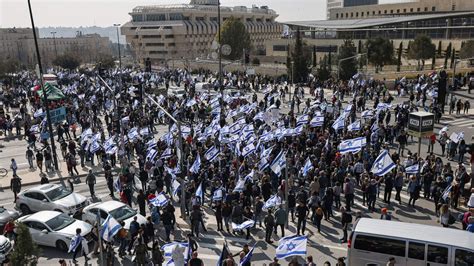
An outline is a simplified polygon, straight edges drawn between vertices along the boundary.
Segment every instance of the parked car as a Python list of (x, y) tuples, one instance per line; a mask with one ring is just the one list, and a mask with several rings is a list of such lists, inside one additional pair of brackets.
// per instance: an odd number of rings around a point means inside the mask
[(88, 203), (87, 198), (77, 193), (72, 192), (64, 187), (56, 184), (46, 184), (28, 189), (21, 192), (17, 195), (16, 206), (24, 215), (34, 212), (45, 210), (52, 210), (62, 212), (71, 215), (82, 211), (82, 210)]
[(13, 249), (13, 246), (10, 240), (6, 237), (2, 235), (0, 235), (0, 265), (2, 265), (9, 262), (9, 256)]
[(20, 213), (18, 211), (14, 210), (8, 210), (6, 209), (2, 206), (0, 206), (0, 232), (3, 233), (3, 229), (6, 223), (10, 221), (11, 220), (16, 220), (20, 215)]
[(25, 224), (28, 228), (34, 242), (39, 245), (55, 247), (63, 251), (68, 251), (70, 241), (76, 234), (76, 229), (81, 228), (81, 234), (89, 243), (92, 239), (92, 225), (82, 221), (73, 218), (63, 213), (55, 211), (41, 211), (34, 214), (24, 216), (19, 218), (18, 222)]
[(100, 224), (107, 218), (109, 214), (116, 220), (119, 222), (124, 221), (125, 223), (124, 229), (129, 229), (130, 223), (136, 215), (138, 224), (146, 224), (146, 218), (140, 214), (135, 210), (131, 208), (127, 205), (121, 202), (112, 200), (111, 201), (94, 203), (86, 207), (83, 211), (81, 220), (85, 221), (92, 224), (97, 220), (97, 215), (99, 212), (100, 218)]

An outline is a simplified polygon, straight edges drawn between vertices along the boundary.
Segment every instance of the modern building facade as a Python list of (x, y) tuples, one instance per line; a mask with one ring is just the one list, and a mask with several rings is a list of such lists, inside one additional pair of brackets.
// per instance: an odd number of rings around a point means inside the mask
[(334, 9), (341, 8), (344, 6), (344, 0), (327, 0), (327, 17), (329, 20), (330, 16), (330, 11)]
[(376, 5), (378, 4), (378, 0), (344, 0), (343, 6), (346, 7), (358, 6), (367, 5)]
[[(169, 60), (207, 58), (216, 50), (211, 47), (218, 31), (218, 13), (217, 0), (192, 0), (189, 4), (175, 5), (141, 6), (134, 8), (130, 14), (132, 19), (121, 27), (121, 32), (134, 51), (138, 60), (143, 63), (147, 57), (154, 63), (164, 63)], [(253, 53), (264, 53), (265, 41), (278, 38), (282, 35), (283, 26), (275, 21), (278, 16), (275, 11), (265, 6), (248, 8), (244, 6), (221, 7), (221, 24), (227, 19), (233, 17), (243, 22), (249, 32)]]
[[(79, 32), (75, 38), (39, 38), (38, 41), (39, 50), (42, 57), (42, 63), (45, 65), (51, 65), (52, 61), (59, 55), (69, 52), (74, 53), (81, 57), (83, 62), (94, 62), (97, 57), (101, 54), (110, 54), (110, 40), (106, 37), (102, 37), (97, 34), (90, 34), (84, 35)], [(37, 63), (36, 56), (36, 52), (33, 35), (31, 28), (5, 28), (0, 30), (0, 60), (11, 59), (16, 59), (21, 63), (28, 66), (33, 66)], [(36, 30), (37, 36), (39, 36), (38, 30)]]

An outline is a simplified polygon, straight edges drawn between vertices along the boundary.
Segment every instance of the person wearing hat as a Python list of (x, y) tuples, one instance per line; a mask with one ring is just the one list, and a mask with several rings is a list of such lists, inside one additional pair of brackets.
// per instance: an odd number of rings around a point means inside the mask
[(389, 213), (387, 208), (382, 208), (381, 211), (381, 215), (380, 219), (383, 220), (391, 220), (392, 218), (391, 214)]

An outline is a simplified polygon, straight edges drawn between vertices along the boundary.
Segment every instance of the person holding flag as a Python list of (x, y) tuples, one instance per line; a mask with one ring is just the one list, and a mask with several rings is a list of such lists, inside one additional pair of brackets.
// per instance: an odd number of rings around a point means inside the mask
[(76, 234), (71, 240), (69, 247), (68, 253), (73, 252), (73, 262), (75, 263), (79, 262), (76, 259), (78, 253), (82, 251), (83, 254), (86, 261), (90, 258), (87, 256), (88, 250), (87, 242), (83, 236), (81, 235), (82, 231), (80, 228), (76, 228)]

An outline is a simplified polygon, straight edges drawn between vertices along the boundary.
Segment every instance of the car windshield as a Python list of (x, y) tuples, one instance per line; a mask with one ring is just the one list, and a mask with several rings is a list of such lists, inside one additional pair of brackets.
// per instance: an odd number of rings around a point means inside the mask
[(58, 187), (50, 191), (46, 192), (47, 197), (52, 201), (55, 201), (63, 198), (71, 194), (72, 192), (68, 190), (63, 187)]
[(58, 231), (70, 225), (75, 222), (75, 219), (63, 213), (53, 218), (46, 222), (50, 229), (54, 231)]
[(127, 219), (135, 215), (136, 215), (137, 212), (126, 205), (122, 206), (109, 212), (112, 217), (118, 221), (122, 221)]

